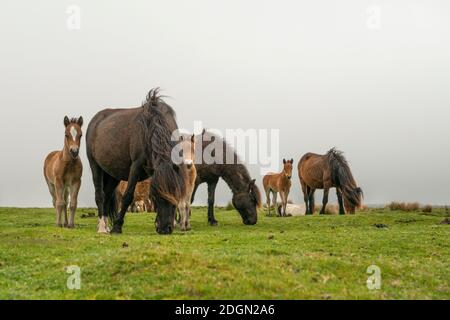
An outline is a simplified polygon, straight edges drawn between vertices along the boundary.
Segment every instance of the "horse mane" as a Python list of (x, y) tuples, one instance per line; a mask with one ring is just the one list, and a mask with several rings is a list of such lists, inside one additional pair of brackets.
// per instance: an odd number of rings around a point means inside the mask
[(347, 161), (342, 152), (333, 147), (333, 148), (328, 151), (326, 155), (330, 169), (332, 182), (335, 186), (341, 188), (343, 194), (346, 199), (352, 206), (359, 207), (361, 203), (361, 198), (363, 195), (362, 189), (358, 187), (354, 178), (351, 171)]
[[(243, 188), (248, 186), (252, 181), (250, 174), (246, 166), (242, 162), (235, 150), (225, 139), (206, 130), (204, 130), (200, 136), (209, 138), (207, 141), (203, 140), (203, 143), (209, 143), (217, 141), (223, 144), (223, 163), (220, 177), (221, 176), (230, 188), (233, 194), (236, 194), (249, 191), (251, 190), (243, 189)], [(261, 205), (261, 195), (258, 187), (254, 184), (251, 191), (251, 195), (259, 208)], [(229, 152), (233, 154), (234, 164), (226, 164), (226, 156)]]
[(147, 156), (151, 157), (154, 173), (152, 180), (152, 189), (158, 192), (151, 194), (159, 194), (168, 201), (175, 205), (177, 204), (179, 199), (185, 194), (185, 184), (179, 173), (182, 168), (177, 167), (177, 171), (171, 159), (171, 153), (173, 146), (171, 139), (172, 135), (164, 115), (168, 113), (175, 118), (175, 113), (173, 109), (165, 103), (160, 94), (160, 88), (155, 88), (150, 90), (142, 107), (143, 108), (139, 122), (143, 132), (143, 142)]

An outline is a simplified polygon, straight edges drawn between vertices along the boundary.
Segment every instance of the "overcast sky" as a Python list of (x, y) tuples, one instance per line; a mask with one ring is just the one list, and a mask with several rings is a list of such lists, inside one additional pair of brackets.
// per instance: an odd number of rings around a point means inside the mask
[[(176, 111), (179, 126), (193, 130), (194, 121), (201, 121), (206, 128), (280, 129), (280, 157), (299, 159), (306, 152), (324, 153), (334, 145), (345, 152), (356, 179), (364, 190), (366, 203), (384, 203), (392, 200), (419, 201), (423, 203), (450, 204), (450, 4), (447, 0), (347, 1), (263, 1), (259, 0), (121, 1), (3, 0), (0, 15), (0, 139), (1, 145), (0, 206), (51, 206), (51, 201), (42, 173), (43, 160), (50, 151), (63, 148), (63, 117), (83, 115), (86, 125), (96, 112), (105, 107), (128, 107), (140, 105), (150, 87), (161, 86)], [(85, 168), (79, 206), (94, 206), (94, 191), (83, 142), (82, 158)], [(222, 205), (232, 198), (223, 181), (219, 185), (217, 199)], [(295, 174), (290, 198), (296, 202), (302, 201), (298, 178)], [(80, 29), (76, 29), (77, 20), (70, 5), (80, 7)], [(256, 165), (250, 170), (260, 186), (262, 178)], [(198, 204), (205, 203), (206, 186), (199, 190)]]

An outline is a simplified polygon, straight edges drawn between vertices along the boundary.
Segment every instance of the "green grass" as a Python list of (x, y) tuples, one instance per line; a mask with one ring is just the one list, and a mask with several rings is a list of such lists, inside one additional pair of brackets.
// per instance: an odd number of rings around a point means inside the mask
[[(184, 234), (177, 230), (170, 236), (157, 236), (154, 226), (154, 214), (127, 214), (123, 235), (96, 235), (96, 218), (80, 218), (81, 214), (96, 211), (87, 209), (78, 210), (75, 230), (54, 228), (54, 209), (24, 209), (2, 208), (0, 214), (0, 299), (407, 299), (450, 299), (450, 225), (439, 224), (448, 214), (437, 210), (433, 214), (405, 213), (377, 210), (346, 216), (315, 216), (288, 218), (267, 217), (261, 213), (257, 226), (244, 226), (235, 210), (216, 209), (219, 227), (206, 226), (206, 208), (196, 208), (192, 215), (192, 231)], [(67, 290), (66, 266), (77, 265), (81, 268), (81, 290)], [(380, 290), (368, 290), (366, 270), (371, 264), (381, 268), (382, 285)], [(389, 227), (377, 228), (374, 224), (383, 224)]]

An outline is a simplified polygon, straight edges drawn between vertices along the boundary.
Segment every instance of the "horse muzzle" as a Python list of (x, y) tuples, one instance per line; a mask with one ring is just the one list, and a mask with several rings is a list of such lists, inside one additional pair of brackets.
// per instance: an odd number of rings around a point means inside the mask
[(69, 152), (70, 152), (70, 154), (74, 159), (78, 158), (79, 154), (79, 149), (77, 148), (71, 148)]
[(173, 226), (171, 225), (169, 225), (163, 228), (159, 227), (156, 228), (157, 233), (161, 235), (167, 235), (172, 234), (173, 230)]
[(257, 219), (246, 219), (242, 221), (244, 222), (243, 223), (246, 225), (255, 225), (257, 223)]

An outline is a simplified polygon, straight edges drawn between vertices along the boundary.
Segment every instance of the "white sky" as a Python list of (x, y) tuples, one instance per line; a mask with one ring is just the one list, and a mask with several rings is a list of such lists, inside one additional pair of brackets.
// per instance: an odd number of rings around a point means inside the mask
[[(352, 1), (276, 1), (272, 0), (182, 1), (49, 1), (3, 0), (0, 12), (0, 133), (1, 153), (0, 206), (51, 206), (42, 171), (43, 161), (49, 151), (63, 148), (63, 117), (84, 115), (86, 125), (95, 113), (105, 107), (125, 107), (139, 105), (151, 87), (161, 86), (172, 98), (167, 101), (177, 110), (179, 127), (192, 128), (195, 120), (200, 120), (208, 128), (281, 129), (280, 156), (297, 160), (308, 151), (323, 153), (334, 145), (345, 152), (355, 176), (365, 192), (367, 203), (382, 203), (394, 200), (416, 201), (439, 204), (450, 204), (450, 89), (450, 3), (444, 0)], [(84, 176), (79, 206), (94, 206), (94, 192), (83, 143)], [(81, 30), (68, 30), (66, 9), (73, 3), (81, 8)], [(222, 181), (218, 189), (217, 199), (222, 205), (232, 198), (228, 189)], [(297, 202), (303, 201), (296, 175), (290, 197)], [(260, 185), (262, 179), (256, 166), (250, 169)], [(200, 191), (197, 203), (205, 203), (205, 185)]]

